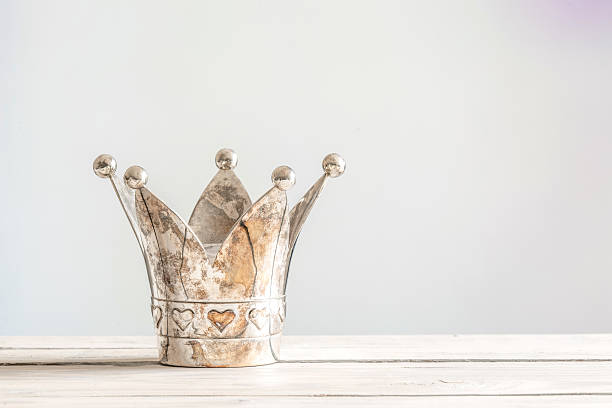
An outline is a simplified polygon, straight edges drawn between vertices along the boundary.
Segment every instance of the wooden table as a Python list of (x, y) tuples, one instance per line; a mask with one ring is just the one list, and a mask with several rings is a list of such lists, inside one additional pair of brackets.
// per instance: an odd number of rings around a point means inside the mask
[(493, 335), (489, 336), (382, 336), (284, 337), (282, 349), (282, 363), (262, 367), (223, 369), (165, 367), (157, 364), (154, 337), (0, 337), (0, 406), (116, 406), (179, 407), (244, 406), (269, 407), (312, 406), (493, 407), (565, 407), (569, 406), (612, 407), (612, 335)]

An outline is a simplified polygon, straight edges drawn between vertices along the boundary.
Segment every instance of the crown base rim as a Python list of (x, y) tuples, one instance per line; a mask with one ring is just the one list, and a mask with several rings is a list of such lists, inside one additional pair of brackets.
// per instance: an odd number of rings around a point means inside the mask
[(182, 338), (158, 335), (159, 364), (180, 367), (228, 367), (248, 367), (272, 364), (279, 361), (281, 333), (256, 338), (222, 339)]

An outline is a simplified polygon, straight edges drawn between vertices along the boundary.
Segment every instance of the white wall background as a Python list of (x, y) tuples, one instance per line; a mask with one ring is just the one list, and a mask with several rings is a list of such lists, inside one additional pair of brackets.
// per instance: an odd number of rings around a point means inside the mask
[(330, 182), (303, 231), (295, 253), (289, 285), (286, 334), (612, 332), (612, 32), (610, 6), (600, 2), (542, 2), (278, 1), (4, 1), (0, 1), (0, 123), (1, 151), (0, 334), (152, 334), (145, 269), (132, 233), (109, 184), (94, 176), (90, 163), (100, 153), (114, 153), (121, 171), (136, 163), (149, 170), (149, 187), (186, 218), (215, 169), (213, 157), (219, 147), (235, 148), (240, 158), (237, 172), (255, 198), (270, 186), (269, 173), (278, 164), (292, 165), (299, 179), (289, 196), (294, 203), (320, 174), (320, 161), (327, 152), (338, 151), (348, 160), (347, 174)]

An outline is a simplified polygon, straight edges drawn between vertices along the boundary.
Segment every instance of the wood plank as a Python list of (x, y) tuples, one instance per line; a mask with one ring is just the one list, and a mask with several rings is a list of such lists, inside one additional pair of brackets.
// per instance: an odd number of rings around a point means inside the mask
[[(401, 336), (284, 336), (281, 352), (281, 358), (288, 361), (416, 361), (572, 361), (593, 360), (612, 361), (612, 334), (591, 334), (587, 335), (463, 335)], [(0, 338), (0, 364), (48, 364), (93, 363), (143, 363), (156, 361), (157, 354), (154, 336), (107, 337), (103, 336), (87, 337), (17, 337), (5, 336)]]
[(149, 408), (165, 408), (179, 406), (183, 408), (197, 408), (206, 407), (217, 408), (243, 406), (258, 408), (285, 408), (295, 406), (312, 408), (333, 406), (340, 407), (370, 407), (374, 406), (384, 408), (393, 407), (418, 408), (494, 408), (564, 408), (568, 407), (609, 408), (612, 404), (612, 396), (549, 396), (481, 397), (378, 397), (371, 398), (359, 397), (204, 397), (83, 397), (67, 398), (38, 397), (28, 398), (10, 398), (3, 401), (7, 406), (50, 407), (122, 407), (145, 406)]
[(123, 349), (130, 348), (155, 348), (156, 344), (155, 336), (0, 336), (0, 349), (72, 349), (76, 348), (113, 349), (119, 348)]
[(47, 366), (0, 366), (0, 395), (3, 399), (29, 397), (161, 397), (184, 396), (200, 397), (219, 396), (231, 398), (254, 396), (287, 396), (302, 397), (325, 396), (412, 396), (469, 395), (535, 396), (546, 394), (569, 395), (577, 394), (586, 395), (593, 394), (612, 395), (612, 365), (608, 362), (583, 362), (491, 363), (470, 362), (466, 363), (281, 363), (269, 366), (235, 369), (194, 369), (148, 365), (122, 366), (103, 365)]
[(612, 334), (583, 334), (581, 335), (440, 335), (394, 336), (289, 336), (283, 338), (282, 358), (289, 360), (400, 360), (411, 361), (491, 361), (570, 360), (612, 360)]

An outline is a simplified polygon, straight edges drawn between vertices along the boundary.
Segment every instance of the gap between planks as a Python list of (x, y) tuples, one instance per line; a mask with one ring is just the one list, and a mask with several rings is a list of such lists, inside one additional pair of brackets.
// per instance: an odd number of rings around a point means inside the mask
[[(297, 364), (301, 363), (314, 364), (344, 364), (349, 363), (370, 364), (393, 363), (561, 363), (584, 362), (612, 362), (612, 359), (390, 359), (376, 360), (360, 359), (356, 360), (347, 359), (345, 360), (279, 360), (277, 364)], [(74, 365), (93, 366), (163, 366), (154, 360), (146, 361), (125, 361), (117, 360), (115, 361), (87, 361), (63, 362), (59, 361), (51, 362), (19, 362), (15, 363), (7, 362), (0, 362), (0, 366), (70, 366)]]
[[(360, 336), (284, 336), (281, 351), (281, 361), (288, 363), (338, 363), (355, 362), (368, 363), (391, 362), (534, 362), (612, 362), (612, 335), (604, 334), (587, 335), (456, 335)], [(131, 363), (154, 363), (157, 358), (154, 336), (107, 336), (48, 337), (6, 336), (0, 338), (0, 364), (46, 364), (83, 363), (88, 364)]]

